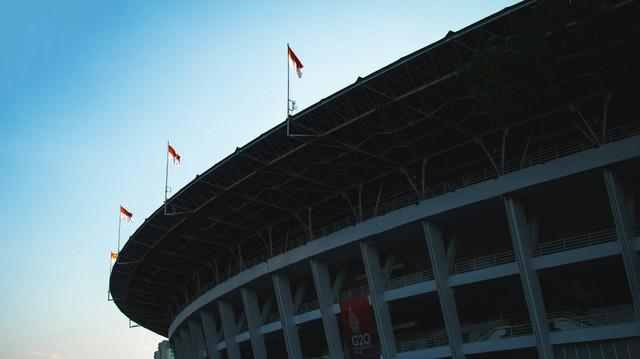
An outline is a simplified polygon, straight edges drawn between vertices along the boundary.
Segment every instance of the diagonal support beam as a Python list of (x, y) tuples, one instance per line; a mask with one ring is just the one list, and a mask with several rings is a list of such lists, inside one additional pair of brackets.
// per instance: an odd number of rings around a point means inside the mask
[(435, 277), (435, 280), (442, 313), (449, 340), (452, 358), (457, 359), (465, 358), (462, 347), (463, 343), (462, 334), (453, 291), (449, 283), (449, 263), (444, 249), (443, 238), (442, 234), (438, 226), (433, 223), (428, 221), (423, 221), (423, 227), (424, 233)]
[(287, 276), (280, 274), (274, 274), (272, 275), (276, 297), (279, 309), (281, 322), (286, 346), (289, 359), (295, 359), (302, 358), (302, 352), (299, 338), (296, 326), (294, 322), (294, 310), (290, 283)]
[(201, 309), (200, 313), (204, 335), (206, 343), (208, 354), (210, 359), (220, 359), (220, 354), (217, 349), (217, 345), (219, 341), (220, 336), (217, 329), (217, 326), (214, 314), (208, 311), (202, 310)]
[(511, 237), (515, 252), (526, 302), (536, 341), (539, 359), (553, 359), (554, 355), (549, 336), (549, 325), (547, 319), (547, 315), (536, 271), (533, 266), (533, 246), (530, 237), (530, 230), (527, 225), (526, 215), (522, 203), (511, 196), (506, 196), (504, 201)]
[(384, 290), (385, 290), (383, 277), (378, 250), (374, 246), (360, 241), (360, 246), (370, 291), (370, 296), (376, 320), (377, 327), (380, 338), (381, 347), (384, 358), (395, 358), (397, 349), (390, 316), (388, 305), (384, 298)]
[(333, 292), (330, 279), (329, 270), (327, 264), (319, 260), (311, 259), (311, 266), (319, 304), (326, 339), (331, 359), (344, 359), (344, 355), (342, 351), (342, 343), (336, 316), (332, 313), (332, 307), (334, 303), (333, 298)]
[(608, 169), (604, 169), (603, 173), (616, 228), (617, 237), (621, 245), (623, 260), (632, 297), (636, 319), (640, 319), (640, 259), (633, 242), (634, 238), (634, 224), (636, 212), (636, 205), (633, 196), (626, 197), (622, 182), (618, 176)]

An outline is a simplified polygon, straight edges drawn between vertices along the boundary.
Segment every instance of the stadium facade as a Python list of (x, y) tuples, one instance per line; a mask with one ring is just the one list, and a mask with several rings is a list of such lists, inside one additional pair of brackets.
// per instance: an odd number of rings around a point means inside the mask
[[(553, 76), (543, 78), (548, 88), (532, 97), (533, 107), (497, 115), (477, 102), (485, 94), (473, 94), (471, 77), (460, 70), (487, 41), (529, 31), (533, 15), (547, 2), (525, 1), (501, 11), (389, 65), (292, 117), (290, 133), (307, 136), (288, 136), (285, 122), (240, 148), (187, 185), (169, 200), (170, 216), (160, 207), (140, 226), (121, 251), (110, 278), (110, 291), (118, 308), (133, 321), (169, 339), (178, 359), (209, 358), (424, 358), (640, 358), (640, 222), (637, 207), (640, 178), (640, 12), (639, 1), (604, 1), (581, 9), (580, 18), (564, 17), (561, 27), (546, 34), (551, 39), (559, 30), (575, 36), (553, 56)], [(571, 7), (595, 3), (574, 1)]]

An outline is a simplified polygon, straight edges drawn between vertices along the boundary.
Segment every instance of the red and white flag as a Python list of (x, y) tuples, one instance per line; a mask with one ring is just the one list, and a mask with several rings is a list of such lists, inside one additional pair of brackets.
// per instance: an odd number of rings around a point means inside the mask
[(303, 65), (288, 45), (288, 50), (289, 64), (292, 69), (296, 74), (298, 78), (301, 78)]
[(175, 166), (179, 168), (180, 164), (180, 157), (173, 148), (169, 145), (168, 148), (168, 153), (169, 159)]
[(120, 216), (121, 214), (121, 219), (123, 219), (128, 222), (133, 223), (132, 214), (133, 213), (129, 212), (121, 206), (120, 205), (121, 211)]
[(118, 257), (118, 254), (113, 252), (111, 252), (111, 261), (112, 263), (116, 261)]

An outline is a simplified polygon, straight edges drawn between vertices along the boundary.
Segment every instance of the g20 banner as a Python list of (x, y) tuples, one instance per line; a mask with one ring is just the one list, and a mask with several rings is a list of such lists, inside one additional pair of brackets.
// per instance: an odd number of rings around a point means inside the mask
[(363, 295), (340, 301), (340, 310), (349, 348), (349, 359), (379, 359), (380, 351), (378, 337), (367, 295)]

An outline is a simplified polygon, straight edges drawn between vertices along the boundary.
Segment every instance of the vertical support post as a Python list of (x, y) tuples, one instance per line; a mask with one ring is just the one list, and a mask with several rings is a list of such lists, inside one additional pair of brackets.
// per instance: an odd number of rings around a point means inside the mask
[(312, 207), (310, 206), (308, 210), (308, 221), (309, 235), (310, 241), (314, 240), (312, 225), (311, 215)]
[(206, 345), (203, 333), (202, 325), (200, 320), (196, 319), (189, 319), (188, 324), (190, 332), (196, 359), (205, 359), (204, 353), (206, 349)]
[(235, 339), (236, 339), (237, 329), (235, 319), (233, 306), (232, 302), (224, 300), (219, 300), (218, 304), (225, 340), (227, 352), (229, 359), (241, 359), (239, 347)]
[(119, 215), (118, 213), (119, 222), (118, 237), (117, 252), (118, 256), (120, 251), (120, 246), (121, 228), (122, 210), (122, 204), (120, 207)]
[(174, 335), (172, 338), (171, 342), (174, 353), (176, 359), (188, 359), (185, 354), (183, 348), (183, 343), (179, 335)]
[(549, 338), (549, 328), (546, 311), (538, 279), (537, 274), (533, 267), (533, 245), (529, 236), (530, 234), (523, 205), (517, 200), (510, 196), (506, 196), (504, 201), (511, 237), (518, 265), (525, 298), (537, 346), (538, 356), (542, 359), (554, 359), (553, 350)]
[(254, 289), (246, 288), (241, 288), (241, 292), (247, 320), (254, 358), (267, 358), (266, 348), (264, 338), (260, 330), (262, 323), (257, 293)]
[(219, 334), (218, 332), (214, 314), (205, 310), (201, 310), (200, 312), (202, 323), (203, 330), (207, 348), (210, 359), (220, 359), (220, 354), (217, 349), (217, 345), (219, 341)]
[(164, 214), (167, 215), (167, 207), (168, 187), (168, 172), (169, 164), (168, 166), (169, 158), (169, 141), (167, 141), (167, 145), (166, 162), (166, 166), (165, 185), (165, 189), (164, 208)]
[(344, 359), (344, 355), (342, 351), (342, 345), (337, 320), (332, 311), (333, 301), (333, 292), (330, 278), (329, 269), (326, 263), (315, 259), (311, 259), (311, 266), (319, 304), (326, 339), (331, 359)]
[(361, 183), (358, 188), (358, 220), (359, 222), (363, 221), (362, 199), (362, 192), (363, 186)]
[(423, 227), (424, 233), (435, 277), (436, 286), (446, 330), (448, 335), (452, 358), (465, 358), (462, 347), (463, 343), (462, 334), (453, 291), (449, 284), (449, 265), (446, 254), (444, 249), (443, 238), (440, 228), (433, 223), (428, 221), (423, 221)]
[(384, 299), (384, 284), (378, 251), (375, 247), (360, 241), (360, 246), (368, 283), (370, 290), (370, 296), (374, 312), (376, 319), (377, 327), (380, 338), (381, 347), (384, 358), (395, 358), (397, 350), (388, 305)]
[(195, 354), (191, 335), (189, 329), (190, 328), (180, 328), (179, 330), (182, 343), (183, 352), (188, 359), (193, 359), (195, 358)]
[(294, 310), (291, 289), (289, 280), (285, 275), (279, 274), (274, 274), (272, 275), (277, 302), (279, 310), (281, 323), (288, 355), (288, 359), (297, 359), (302, 357), (302, 352), (299, 338), (296, 326), (293, 319), (294, 315)]
[[(290, 107), (289, 103), (290, 99), (290, 87), (289, 62), (290, 56), (289, 52), (290, 50), (289, 43), (287, 43), (287, 120), (290, 116)], [(287, 129), (287, 135), (289, 134), (288, 130), (288, 126)]]
[(635, 311), (636, 319), (640, 319), (640, 259), (633, 243), (634, 237), (634, 225), (636, 210), (635, 203), (633, 197), (627, 198), (620, 178), (609, 169), (604, 169), (603, 173), (615, 224), (617, 236), (621, 246), (623, 260)]

